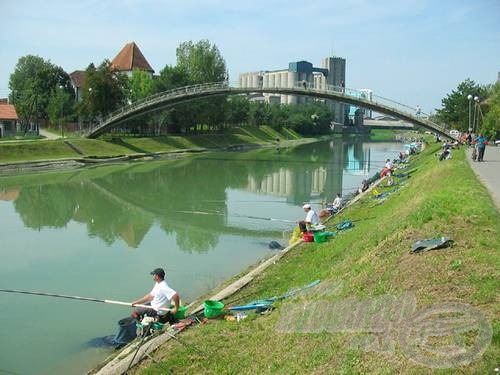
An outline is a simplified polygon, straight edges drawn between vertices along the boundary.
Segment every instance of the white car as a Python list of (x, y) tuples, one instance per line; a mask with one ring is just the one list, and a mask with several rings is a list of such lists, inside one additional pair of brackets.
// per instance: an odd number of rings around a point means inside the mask
[(497, 140), (494, 142), (495, 146), (499, 146), (500, 144), (500, 140)]
[(454, 137), (454, 138), (458, 138), (460, 136), (460, 132), (458, 130), (452, 129), (454, 130), (450, 130), (450, 135)]

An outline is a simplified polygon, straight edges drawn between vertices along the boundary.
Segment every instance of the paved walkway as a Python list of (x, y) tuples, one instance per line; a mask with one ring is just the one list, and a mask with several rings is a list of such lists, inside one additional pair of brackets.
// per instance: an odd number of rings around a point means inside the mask
[(467, 159), (481, 182), (486, 186), (492, 197), (496, 206), (500, 211), (500, 147), (488, 146), (486, 148), (483, 162), (472, 162), (471, 155), (472, 149), (469, 149), (467, 153)]
[(60, 135), (55, 134), (51, 132), (47, 131), (44, 129), (40, 128), (39, 130), (39, 134), (44, 137), (48, 140), (52, 140), (61, 138)]

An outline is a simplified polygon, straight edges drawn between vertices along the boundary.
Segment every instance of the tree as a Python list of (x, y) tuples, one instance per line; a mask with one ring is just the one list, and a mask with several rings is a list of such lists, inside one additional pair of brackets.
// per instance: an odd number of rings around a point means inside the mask
[(48, 104), (52, 95), (62, 86), (69, 95), (74, 95), (69, 82), (69, 76), (62, 68), (51, 63), (38, 56), (28, 55), (19, 59), (9, 81), (9, 87), (11, 91), (10, 99), (15, 106), (17, 112), (26, 130), (30, 124), (38, 124), (39, 119), (48, 120)]
[(202, 40), (195, 43), (189, 41), (180, 44), (176, 51), (177, 59), (177, 65), (187, 73), (191, 84), (226, 81), (228, 77), (225, 60), (223, 58), (215, 44), (213, 45), (207, 40)]
[(150, 74), (142, 70), (134, 69), (134, 70), (130, 79), (130, 91), (129, 98), (131, 102), (134, 102), (145, 98), (153, 93), (153, 80)]
[(248, 118), (250, 125), (256, 126), (260, 126), (268, 123), (270, 117), (269, 112), (269, 106), (267, 103), (257, 102), (250, 102), (250, 105)]
[(59, 124), (61, 131), (61, 135), (64, 136), (64, 128), (65, 119), (71, 114), (74, 101), (74, 99), (66, 92), (62, 86), (54, 92), (49, 99), (47, 110), (49, 120), (52, 125), (56, 125)]
[(453, 128), (462, 131), (467, 131), (469, 127), (469, 104), (468, 95), (477, 96), (481, 99), (486, 98), (486, 87), (476, 84), (472, 79), (467, 79), (458, 85), (457, 89), (453, 91), (444, 98), (442, 100), (442, 108), (436, 110), (438, 119)]
[(489, 109), (485, 115), (483, 121), (482, 125), (480, 129), (485, 135), (487, 137), (494, 140), (500, 138), (500, 83), (497, 83), (491, 87), (486, 104), (488, 105)]
[(190, 83), (187, 71), (183, 67), (179, 66), (172, 66), (166, 65), (160, 72), (159, 76), (154, 76), (153, 81), (153, 89), (154, 93), (158, 93), (173, 89), (175, 88), (189, 85)]
[[(208, 40), (202, 40), (195, 43), (189, 41), (180, 44), (176, 51), (177, 57), (177, 67), (187, 74), (188, 84), (199, 84), (213, 82), (227, 81), (228, 77), (225, 61), (219, 51), (216, 45), (212, 45)], [(214, 128), (223, 124), (225, 118), (226, 98), (212, 98), (196, 104), (190, 103), (188, 108), (177, 108), (177, 112), (188, 111), (196, 113), (195, 124), (206, 124)], [(192, 109), (195, 105), (195, 110)]]
[(129, 81), (126, 75), (112, 68), (111, 64), (109, 60), (105, 60), (96, 69), (93, 63), (89, 65), (86, 70), (86, 80), (84, 86), (84, 90), (85, 94), (79, 106), (79, 110), (80, 114), (92, 121), (96, 118), (101, 118), (118, 108), (126, 104), (127, 93), (129, 93)]
[(234, 96), (229, 98), (228, 105), (226, 113), (226, 122), (233, 125), (239, 125), (247, 121), (249, 112), (250, 105), (248, 99), (244, 96)]

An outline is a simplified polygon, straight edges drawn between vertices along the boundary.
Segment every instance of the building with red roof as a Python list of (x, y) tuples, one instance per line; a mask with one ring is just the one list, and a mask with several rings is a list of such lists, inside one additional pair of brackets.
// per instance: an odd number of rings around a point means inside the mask
[(86, 72), (82, 70), (77, 70), (69, 74), (70, 82), (74, 90), (75, 94), (75, 100), (77, 101), (81, 101), (82, 99), (82, 91), (85, 83), (86, 77)]
[[(130, 42), (125, 45), (112, 61), (111, 64), (112, 68), (124, 73), (130, 78), (134, 69), (136, 69), (148, 72), (152, 78), (154, 71), (149, 63), (144, 56), (135, 42)], [(86, 72), (83, 70), (77, 70), (69, 74), (71, 84), (75, 93), (75, 101), (81, 101), (84, 94), (83, 92), (83, 88), (85, 84), (86, 76)]]
[(127, 43), (111, 62), (112, 67), (126, 74), (130, 77), (132, 74), (133, 70), (137, 69), (148, 72), (152, 77), (154, 71), (134, 41), (130, 43)]
[(15, 106), (4, 102), (0, 102), (0, 138), (5, 136), (14, 135), (17, 133), (18, 117)]

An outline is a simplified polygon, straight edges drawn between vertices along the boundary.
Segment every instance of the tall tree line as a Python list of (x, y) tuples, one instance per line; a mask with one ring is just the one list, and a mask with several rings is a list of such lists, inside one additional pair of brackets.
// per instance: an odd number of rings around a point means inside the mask
[[(113, 111), (123, 106), (130, 105), (151, 95), (184, 86), (215, 82), (228, 81), (228, 74), (225, 60), (216, 45), (206, 40), (195, 42), (189, 41), (180, 44), (176, 51), (176, 65), (167, 65), (155, 76), (151, 77), (147, 72), (135, 70), (130, 78), (114, 69), (110, 61), (105, 59), (100, 65), (89, 64), (86, 69), (82, 100), (76, 104), (68, 75), (63, 69), (40, 57), (29, 55), (20, 58), (10, 78), (11, 99), (23, 123), (27, 124), (41, 121), (57, 126), (68, 120), (74, 121), (78, 118), (90, 123), (95, 123)], [(224, 127), (245, 125), (256, 126), (267, 124), (276, 128), (289, 127), (303, 134), (315, 134), (328, 132), (332, 115), (326, 106), (316, 103), (300, 106), (275, 105), (248, 101), (245, 96), (211, 98), (178, 105), (166, 111), (146, 115), (126, 123), (117, 131), (138, 132), (144, 134), (159, 134), (163, 132), (184, 133), (206, 131), (221, 131)]]
[(488, 138), (495, 139), (500, 138), (500, 83), (489, 85), (480, 85), (471, 79), (467, 79), (458, 84), (457, 88), (453, 90), (442, 99), (442, 107), (436, 111), (438, 120), (442, 121), (450, 128), (456, 129), (463, 132), (467, 132), (471, 126), (474, 131), (485, 134)]

